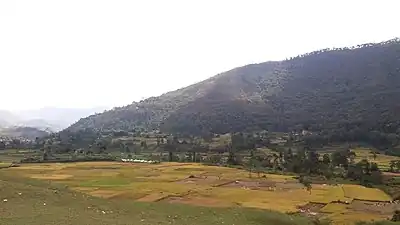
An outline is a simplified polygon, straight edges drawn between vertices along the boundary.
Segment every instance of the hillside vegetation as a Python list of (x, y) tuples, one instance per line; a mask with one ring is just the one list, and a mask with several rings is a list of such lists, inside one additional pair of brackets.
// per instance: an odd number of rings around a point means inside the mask
[[(5, 137), (14, 138), (14, 137), (23, 138), (31, 140), (35, 140), (36, 137), (43, 137), (48, 136), (50, 132), (45, 130), (41, 130), (37, 128), (31, 127), (19, 127), (15, 126), (17, 127), (0, 128), (0, 137)], [(2, 138), (0, 138), (1, 141)]]
[(374, 130), (380, 133), (398, 135), (400, 125), (395, 113), (400, 109), (398, 98), (400, 91), (400, 39), (395, 39), (375, 44), (366, 44), (351, 48), (329, 49), (314, 52), (278, 62), (268, 62), (241, 67), (223, 73), (204, 81), (185, 88), (129, 105), (84, 118), (71, 126), (68, 130), (75, 131), (88, 128), (98, 130), (131, 130), (138, 127), (158, 129), (167, 132), (197, 134), (205, 132), (222, 133), (252, 130), (272, 130), (287, 131), (304, 128), (316, 131), (350, 132), (353, 138), (362, 138), (362, 132)]

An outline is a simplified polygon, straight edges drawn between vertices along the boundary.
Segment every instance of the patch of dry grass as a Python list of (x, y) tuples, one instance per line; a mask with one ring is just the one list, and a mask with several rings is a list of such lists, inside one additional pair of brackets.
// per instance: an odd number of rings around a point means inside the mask
[[(232, 224), (241, 225), (263, 225), (267, 224), (286, 225), (312, 225), (311, 221), (306, 218), (292, 215), (286, 215), (274, 212), (235, 207), (231, 208), (209, 208), (178, 204), (172, 205), (165, 202), (154, 203), (138, 202), (132, 205), (132, 200), (123, 198), (119, 195), (109, 198), (117, 198), (113, 200), (99, 198), (69, 190), (62, 185), (57, 184), (58, 181), (47, 182), (23, 177), (20, 170), (9, 168), (0, 171), (0, 224), (17, 225), (69, 225), (74, 224), (97, 225), (115, 224), (122, 225), (140, 224), (145, 225), (188, 225)], [(208, 200), (196, 198), (197, 203), (206, 204)], [(97, 194), (106, 195), (107, 192), (98, 191)], [(3, 199), (9, 199), (5, 203)]]
[[(233, 168), (209, 166), (193, 163), (165, 163), (153, 165), (143, 164), (134, 164), (114, 162), (83, 162), (85, 163), (49, 164), (25, 164), (20, 167), (6, 169), (13, 174), (29, 178), (44, 179), (64, 184), (74, 190), (95, 196), (110, 199), (128, 199), (148, 202), (157, 201), (163, 201), (205, 206), (212, 206), (213, 201), (217, 206), (238, 206), (274, 210), (282, 212), (297, 212), (299, 207), (311, 202), (328, 204), (323, 211), (336, 215), (340, 212), (354, 220), (349, 209), (343, 207), (339, 204), (329, 204), (336, 201), (350, 202), (355, 198), (374, 200), (385, 200), (388, 196), (376, 189), (367, 189), (357, 185), (341, 185), (335, 186), (314, 184), (310, 193), (303, 188), (299, 188), (298, 182), (294, 177), (274, 174), (265, 174), (265, 178), (258, 178), (255, 174), (250, 179), (248, 172)], [(225, 186), (215, 186), (215, 180), (223, 182), (229, 181), (234, 182), (238, 180), (245, 182), (266, 182), (282, 184), (289, 183), (295, 185), (286, 185), (287, 188), (264, 189), (254, 190), (244, 186), (229, 187)], [(197, 178), (190, 182), (181, 182), (193, 174)], [(381, 218), (374, 214), (370, 217)], [(196, 183), (196, 179), (201, 180)]]
[(334, 225), (354, 225), (356, 222), (361, 221), (376, 221), (388, 219), (386, 215), (369, 213), (370, 212), (362, 212), (348, 211), (344, 211), (346, 212), (341, 212), (329, 214), (326, 218), (331, 220), (332, 221)]
[(393, 199), (392, 198), (381, 190), (374, 188), (368, 188), (358, 185), (349, 185), (345, 184), (347, 185), (343, 185), (344, 194), (345, 196), (350, 198), (368, 201), (390, 201)]
[(349, 203), (354, 199), (345, 196), (342, 186), (342, 185), (333, 186), (327, 185), (313, 185), (313, 191), (311, 192), (315, 192), (317, 190), (319, 191), (318, 196), (313, 202), (327, 204), (333, 202), (349, 202)]
[(0, 162), (0, 169), (3, 168), (7, 168), (11, 166), (11, 163), (4, 163)]
[(348, 205), (339, 203), (330, 203), (328, 204), (322, 208), (321, 208), (320, 212), (327, 213), (342, 213), (348, 211)]
[(351, 150), (354, 151), (356, 154), (356, 158), (355, 160), (356, 162), (366, 159), (371, 162), (377, 163), (379, 167), (380, 168), (385, 170), (389, 169), (389, 167), (390, 161), (395, 160), (400, 160), (400, 157), (387, 155), (383, 154), (378, 154), (376, 155), (376, 159), (374, 159), (372, 152), (371, 154), (372, 149), (364, 148), (359, 148)]
[(64, 174), (54, 174), (48, 175), (42, 174), (44, 175), (33, 175), (29, 177), (36, 179), (51, 180), (62, 180), (67, 179), (73, 177), (72, 175)]

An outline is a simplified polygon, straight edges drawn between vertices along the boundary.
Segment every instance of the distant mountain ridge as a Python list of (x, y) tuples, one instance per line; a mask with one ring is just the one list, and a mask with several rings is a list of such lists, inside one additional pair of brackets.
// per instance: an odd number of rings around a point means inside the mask
[(55, 130), (58, 131), (65, 128), (78, 121), (81, 117), (86, 117), (93, 114), (103, 112), (110, 107), (104, 107), (82, 108), (65, 108), (47, 107), (43, 108), (34, 110), (27, 110), (16, 112), (16, 116), (17, 115), (27, 121), (27, 124), (34, 124), (34, 127), (51, 127)]
[(56, 132), (61, 130), (67, 127), (82, 118), (96, 113), (102, 112), (108, 107), (82, 108), (84, 109), (64, 108), (60, 108), (48, 107), (44, 108), (35, 110), (27, 110), (15, 112), (4, 110), (0, 110), (0, 128), (9, 128), (12, 130), (18, 127), (35, 128), (39, 130)]
[(14, 114), (6, 110), (0, 110), (0, 127), (9, 126), (14, 123), (21, 119)]
[(196, 134), (204, 132), (222, 133), (262, 129), (286, 131), (301, 127), (316, 129), (333, 129), (345, 127), (362, 127), (366, 129), (382, 129), (390, 125), (390, 131), (400, 129), (399, 115), (400, 105), (398, 98), (400, 94), (400, 39), (395, 39), (384, 42), (364, 44), (348, 48), (326, 49), (309, 53), (282, 61), (260, 63), (237, 68), (190, 86), (152, 98), (81, 119), (66, 130), (77, 131), (85, 129), (102, 130), (129, 130), (139, 127), (150, 129), (160, 129), (167, 132)]
[(37, 128), (31, 127), (20, 127), (16, 126), (14, 127), (0, 128), (0, 140), (2, 137), (17, 138), (22, 138), (31, 140), (35, 140), (36, 138), (40, 138), (45, 137), (51, 133), (49, 130), (41, 130)]

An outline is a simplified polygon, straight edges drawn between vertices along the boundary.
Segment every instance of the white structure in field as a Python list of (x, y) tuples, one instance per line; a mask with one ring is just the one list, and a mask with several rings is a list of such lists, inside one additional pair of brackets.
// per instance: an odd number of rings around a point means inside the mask
[(141, 163), (146, 163), (153, 164), (158, 162), (156, 161), (148, 160), (138, 159), (122, 159), (121, 158), (122, 162), (126, 162)]

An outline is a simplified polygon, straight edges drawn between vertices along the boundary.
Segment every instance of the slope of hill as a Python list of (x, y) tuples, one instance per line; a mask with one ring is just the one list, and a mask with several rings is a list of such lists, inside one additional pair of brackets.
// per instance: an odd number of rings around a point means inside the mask
[(191, 133), (198, 133), (209, 131), (216, 133), (262, 129), (277, 130), (289, 130), (301, 127), (308, 127), (313, 130), (336, 129), (375, 129), (390, 133), (399, 132), (400, 125), (398, 119), (400, 104), (398, 100), (400, 93), (400, 40), (396, 39), (376, 44), (366, 44), (351, 48), (329, 49), (314, 52), (279, 62), (269, 62), (245, 66), (231, 70), (204, 81), (185, 88), (129, 105), (84, 118), (67, 129), (74, 132), (86, 128), (100, 130), (116, 129), (129, 130), (137, 127), (156, 128), (170, 132)]

